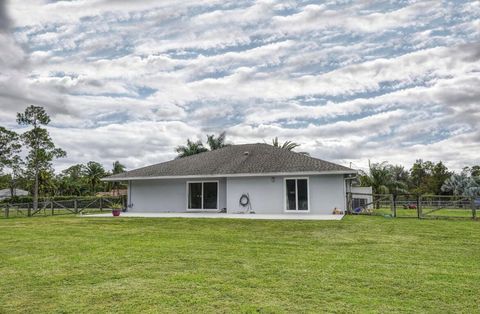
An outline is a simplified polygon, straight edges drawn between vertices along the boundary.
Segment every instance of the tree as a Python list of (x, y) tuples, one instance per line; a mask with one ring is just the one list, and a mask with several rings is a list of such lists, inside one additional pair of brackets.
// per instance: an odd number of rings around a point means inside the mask
[(100, 163), (92, 161), (91, 161), (87, 163), (85, 172), (87, 181), (90, 186), (90, 190), (93, 195), (95, 195), (96, 191), (96, 187), (101, 183), (101, 178), (105, 177), (106, 173), (104, 168)]
[(371, 186), (374, 194), (384, 194), (389, 193), (389, 184), (391, 187), (391, 179), (392, 177), (390, 172), (388, 163), (385, 161), (381, 163), (372, 163), (371, 164), (369, 160), (369, 172), (367, 173), (360, 171), (360, 175), (359, 177), (361, 186)]
[(11, 173), (7, 175), (9, 180), (8, 182), (8, 186), (10, 190), (10, 194), (12, 198), (15, 196), (15, 190), (20, 186), (26, 186), (27, 184), (26, 180), (25, 179), (25, 172), (23, 169), (24, 164), (20, 157), (18, 156), (14, 156), (11, 161), (9, 167), (11, 171)]
[(386, 184), (390, 194), (391, 193), (396, 197), (400, 193), (406, 193), (408, 189), (409, 174), (404, 168), (403, 166), (397, 165), (387, 165), (387, 169), (389, 173), (389, 180)]
[(282, 144), (279, 143), (278, 137), (274, 137), (276, 138), (272, 139), (272, 146), (284, 149), (291, 151), (300, 146), (301, 145), (297, 143), (292, 141), (286, 141)]
[(53, 169), (41, 169), (39, 172), (39, 178), (38, 182), (39, 194), (43, 195), (47, 195), (54, 196), (56, 193), (57, 187), (57, 183), (55, 179), (55, 175)]
[(18, 134), (5, 128), (0, 126), (0, 175), (5, 168), (9, 168), (12, 172), (2, 177), (2, 181), (4, 186), (9, 188), (10, 190), (11, 197), (14, 197), (14, 192), (17, 186), (18, 180), (21, 173), (21, 169), (22, 161), (18, 154), (21, 149), (20, 138)]
[[(287, 150), (292, 151), (296, 148), (300, 146), (301, 145), (297, 143), (292, 141), (286, 141), (282, 144), (279, 143), (278, 138), (279, 137), (274, 137), (276, 138), (272, 139), (272, 146)], [(304, 155), (309, 156), (311, 155), (307, 152), (298, 152), (298, 153)]]
[(469, 197), (476, 197), (480, 196), (480, 181), (477, 181), (476, 177), (472, 176), (469, 172), (464, 169), (460, 174), (452, 174), (444, 183), (441, 188), (443, 192), (451, 192), (455, 195), (459, 195)]
[(31, 105), (25, 109), (25, 113), (17, 113), (17, 123), (21, 125), (32, 126), (32, 128), (21, 135), (21, 138), (23, 142), (29, 149), (26, 159), (27, 169), (27, 173), (33, 176), (34, 180), (33, 193), (33, 209), (37, 211), (38, 205), (39, 183), (39, 175), (41, 171), (50, 171), (52, 166), (52, 159), (64, 157), (66, 156), (66, 152), (59, 148), (56, 148), (47, 130), (41, 127), (41, 125), (48, 125), (50, 121), (50, 118), (43, 107)]
[(19, 158), (17, 154), (20, 152), (21, 147), (18, 134), (5, 128), (0, 126), (0, 174), (5, 167), (13, 166), (12, 164), (19, 161), (18, 158)]
[(113, 175), (118, 174), (125, 172), (126, 167), (118, 161), (116, 161), (113, 163), (112, 172)]
[(389, 171), (395, 180), (405, 182), (403, 183), (408, 183), (410, 179), (410, 177), (409, 173), (403, 166), (399, 165), (391, 165), (393, 166), (389, 166)]
[[(112, 173), (113, 175), (125, 172), (126, 171), (126, 167), (118, 161), (115, 161), (113, 164)], [(122, 185), (120, 182), (115, 181), (110, 183), (112, 184), (111, 187), (112, 189), (117, 191), (117, 195), (119, 190)]]
[(448, 171), (448, 169), (441, 161), (437, 163), (429, 161), (424, 161), (419, 158), (413, 165), (410, 171), (411, 177), (411, 188), (412, 192), (419, 194), (433, 194), (437, 195), (443, 192), (441, 188), (445, 180), (450, 177), (452, 173)]
[(443, 193), (442, 189), (441, 189), (443, 184), (452, 174), (452, 172), (448, 171), (448, 168), (440, 161), (433, 166), (430, 179), (428, 182), (428, 192), (433, 194), (435, 195), (439, 195)]
[(208, 149), (203, 146), (203, 144), (200, 140), (196, 142), (194, 142), (189, 139), (187, 139), (187, 144), (178, 146), (175, 150), (178, 154), (177, 158), (181, 158), (201, 153), (208, 151)]
[(58, 183), (58, 187), (60, 194), (65, 195), (74, 195), (79, 196), (83, 194), (87, 189), (86, 185), (85, 172), (86, 172), (84, 164), (77, 164), (70, 167), (62, 171), (60, 175), (57, 178)]
[(476, 177), (480, 177), (480, 165), (475, 165), (471, 167), (464, 167), (463, 170), (464, 171), (470, 174), (471, 176)]
[(480, 177), (480, 165), (476, 165), (471, 167), (471, 175), (475, 177)]
[(422, 159), (418, 159), (412, 166), (410, 172), (411, 182), (411, 189), (410, 189), (413, 193), (420, 194), (424, 194), (429, 192), (429, 180), (430, 180), (434, 165), (431, 161), (423, 161)]
[(225, 143), (226, 139), (226, 133), (225, 131), (221, 133), (220, 133), (218, 137), (215, 137), (215, 135), (207, 135), (207, 143), (211, 151), (225, 147), (230, 145)]
[[(368, 173), (361, 171), (359, 177), (361, 186), (371, 186), (374, 194), (384, 194), (391, 193), (395, 199), (399, 193), (405, 193), (407, 190), (407, 186), (408, 174), (402, 166), (394, 166), (390, 165), (385, 161), (381, 163), (369, 163), (369, 169)], [(379, 208), (379, 203), (376, 203), (376, 207)]]

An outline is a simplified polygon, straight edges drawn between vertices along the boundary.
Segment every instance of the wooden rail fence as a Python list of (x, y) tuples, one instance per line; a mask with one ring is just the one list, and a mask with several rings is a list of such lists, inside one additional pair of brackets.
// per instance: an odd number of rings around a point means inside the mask
[(15, 217), (30, 217), (37, 216), (43, 213), (43, 216), (52, 215), (80, 214), (87, 210), (92, 210), (101, 212), (108, 208), (111, 204), (121, 202), (125, 209), (126, 203), (126, 198), (121, 196), (119, 197), (108, 197), (86, 198), (74, 198), (67, 200), (62, 200), (48, 199), (43, 201), (39, 201), (37, 209), (33, 210), (33, 202), (23, 203), (10, 203), (0, 204), (0, 212), (3, 211), (3, 218), (10, 218), (14, 212)]
[(480, 208), (480, 197), (470, 197), (446, 195), (430, 195), (408, 194), (380, 194), (358, 193), (347, 192), (346, 196), (347, 214), (372, 215), (380, 215), (392, 217), (415, 217), (420, 219), (425, 218), (468, 218), (477, 219)]

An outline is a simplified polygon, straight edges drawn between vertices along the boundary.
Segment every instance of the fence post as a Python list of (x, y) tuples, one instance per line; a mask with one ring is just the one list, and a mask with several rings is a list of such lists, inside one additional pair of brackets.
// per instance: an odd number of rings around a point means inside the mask
[(352, 211), (352, 194), (351, 192), (347, 192), (347, 206), (346, 211), (349, 215)]
[(472, 218), (474, 221), (476, 218), (476, 210), (475, 199), (473, 196), (471, 199)]
[(4, 215), (5, 215), (5, 218), (9, 218), (9, 204), (6, 204)]
[(100, 197), (99, 202), (100, 211), (103, 211), (103, 197)]
[(53, 198), (50, 202), (51, 215), (54, 216), (54, 205)]
[(422, 197), (421, 195), (417, 195), (417, 215), (419, 219), (422, 218)]
[(75, 214), (78, 214), (78, 204), (77, 197), (75, 197), (74, 202), (74, 210)]
[(391, 194), (390, 198), (391, 202), (391, 208), (393, 217), (396, 218), (397, 216), (396, 199), (396, 194)]
[(29, 202), (28, 207), (28, 213), (27, 211), (28, 217), (31, 217), (32, 211), (31, 213), (32, 209), (32, 206)]

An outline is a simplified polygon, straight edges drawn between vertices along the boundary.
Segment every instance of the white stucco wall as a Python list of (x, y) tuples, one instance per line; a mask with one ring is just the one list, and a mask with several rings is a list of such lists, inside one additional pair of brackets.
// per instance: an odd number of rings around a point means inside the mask
[(344, 211), (346, 207), (346, 198), (345, 181), (343, 175), (322, 175), (320, 176), (312, 176), (310, 179), (310, 184), (311, 206), (313, 214), (332, 214), (334, 208)]
[[(238, 202), (242, 194), (249, 194), (253, 212), (260, 214), (275, 214), (284, 213), (285, 196), (284, 179), (289, 177), (274, 177), (274, 181), (271, 177), (246, 177), (242, 178), (227, 178), (227, 212), (232, 213), (246, 211)], [(314, 214), (331, 214), (334, 208), (345, 210), (345, 204), (346, 200), (345, 193), (345, 183), (343, 175), (321, 175), (308, 177), (309, 181), (310, 209), (309, 213)]]
[[(169, 179), (165, 180), (147, 180), (131, 181), (129, 185), (130, 190), (128, 194), (130, 207), (128, 210), (134, 212), (186, 212), (187, 204), (187, 181), (201, 181), (201, 179), (190, 180), (182, 179)], [(219, 209), (226, 208), (226, 191), (225, 193), (226, 184), (224, 178), (210, 178), (205, 181), (219, 180)]]
[[(259, 214), (279, 214), (284, 213), (285, 195), (284, 179), (289, 177), (268, 177), (245, 177), (241, 178), (227, 178), (205, 179), (205, 181), (219, 180), (219, 209), (227, 208), (228, 213), (234, 213), (244, 211), (243, 207), (239, 205), (239, 200), (242, 194), (249, 193), (253, 211)], [(203, 181), (199, 179), (192, 180), (180, 179), (169, 179), (167, 180), (151, 180), (131, 181), (129, 185), (129, 203), (131, 206), (128, 211), (137, 212), (186, 212), (187, 202), (187, 181)], [(310, 214), (331, 214), (334, 208), (345, 210), (345, 183), (343, 175), (320, 175), (318, 176), (309, 176), (309, 186)], [(294, 213), (303, 213), (299, 211)]]
[(227, 178), (227, 212), (230, 213), (243, 212), (246, 210), (239, 204), (239, 200), (242, 194), (248, 194), (250, 199), (252, 210), (256, 213), (262, 214), (283, 213), (283, 178), (279, 177), (275, 177), (274, 183), (271, 177), (245, 177), (243, 178)]

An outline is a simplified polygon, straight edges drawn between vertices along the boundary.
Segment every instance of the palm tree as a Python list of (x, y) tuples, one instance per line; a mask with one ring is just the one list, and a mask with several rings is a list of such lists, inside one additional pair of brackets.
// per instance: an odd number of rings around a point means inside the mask
[(97, 185), (101, 182), (101, 178), (103, 178), (106, 174), (105, 170), (102, 165), (96, 162), (92, 161), (91, 161), (87, 163), (85, 171), (87, 181), (90, 185), (92, 194), (95, 194)]
[(187, 144), (178, 146), (175, 150), (178, 154), (177, 158), (181, 158), (201, 153), (208, 151), (208, 149), (203, 146), (203, 144), (200, 140), (196, 142), (194, 142), (189, 139), (187, 139)]
[(369, 169), (368, 173), (363, 172), (365, 171), (360, 171), (360, 175), (359, 177), (361, 186), (371, 186), (374, 194), (384, 194), (389, 193), (389, 188), (391, 177), (391, 175), (388, 169), (388, 165), (386, 161), (381, 163), (372, 163), (371, 164), (369, 160)]
[(218, 137), (215, 137), (215, 135), (207, 135), (207, 143), (211, 151), (225, 147), (231, 145), (225, 143), (226, 139), (226, 133), (225, 131), (221, 133), (220, 133)]
[[(113, 164), (112, 173), (113, 175), (122, 173), (126, 171), (126, 167), (118, 161), (115, 161)], [(114, 181), (113, 183), (112, 181), (111, 189), (116, 190), (117, 196), (119, 193), (119, 189), (123, 185), (116, 181)]]
[(394, 194), (394, 198), (398, 193), (407, 193), (408, 187), (409, 173), (405, 170), (403, 166), (397, 165), (388, 165), (387, 168), (390, 174), (389, 182), (387, 184), (388, 189), (390, 193)]
[(292, 141), (285, 141), (281, 146), (278, 139), (278, 137), (274, 137), (276, 138), (272, 139), (272, 145), (275, 147), (277, 147), (291, 151), (300, 146), (301, 145), (297, 143)]
[(442, 191), (447, 192), (451, 192), (455, 195), (459, 195), (469, 197), (476, 197), (480, 196), (480, 183), (476, 181), (474, 176), (469, 176), (466, 171), (463, 171), (459, 174), (453, 174), (450, 178), (446, 179), (441, 188)]
[[(272, 146), (291, 151), (293, 151), (295, 148), (300, 146), (301, 145), (297, 143), (292, 141), (285, 141), (281, 146), (278, 140), (278, 137), (274, 137), (276, 138), (272, 139)], [(298, 153), (304, 155), (309, 156), (311, 155), (307, 152), (298, 152)]]
[(126, 167), (118, 161), (115, 161), (113, 164), (112, 173), (113, 175), (125, 172)]

